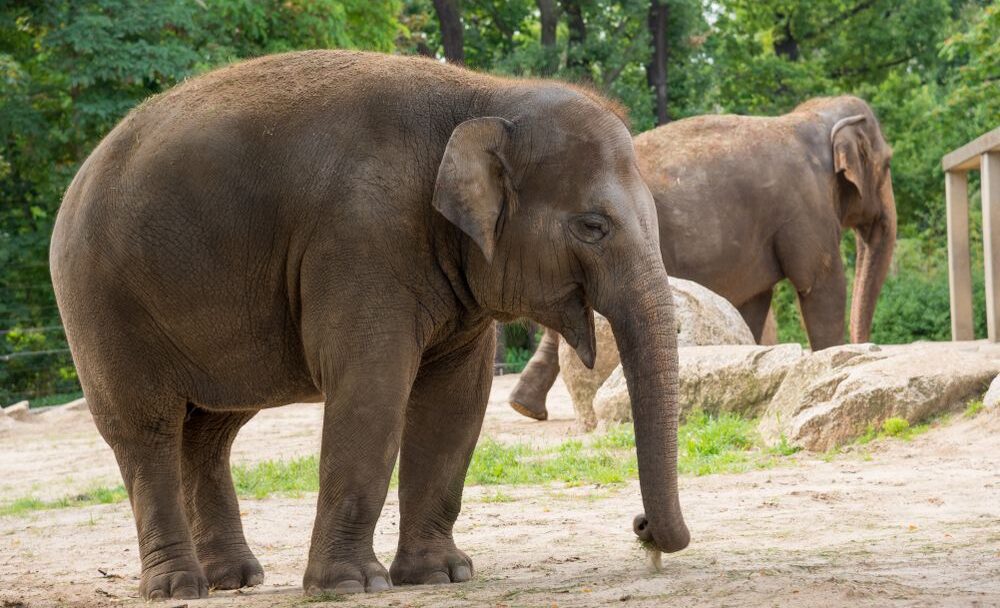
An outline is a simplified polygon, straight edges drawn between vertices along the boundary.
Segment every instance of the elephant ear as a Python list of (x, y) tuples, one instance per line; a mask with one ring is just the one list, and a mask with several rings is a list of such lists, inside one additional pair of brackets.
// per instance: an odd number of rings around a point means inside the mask
[(484, 117), (467, 120), (458, 125), (453, 132), (446, 147), (438, 172), (433, 201), (434, 208), (471, 238), (478, 246), (488, 261), (492, 261), (506, 207), (513, 204), (513, 193), (507, 160), (514, 124), (500, 117)]
[(856, 124), (866, 120), (865, 115), (857, 115), (840, 119), (831, 130), (831, 136), (835, 172), (842, 175), (857, 189), (858, 194), (862, 196), (865, 191), (865, 182), (864, 161), (866, 140), (863, 132)]

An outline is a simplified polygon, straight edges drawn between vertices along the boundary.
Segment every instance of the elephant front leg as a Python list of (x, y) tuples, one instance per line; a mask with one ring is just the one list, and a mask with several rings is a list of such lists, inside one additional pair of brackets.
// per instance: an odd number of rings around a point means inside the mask
[(800, 307), (812, 350), (817, 351), (829, 347), (843, 344), (845, 340), (846, 286), (844, 272), (839, 265), (826, 274), (816, 279), (808, 289), (799, 289), (798, 295)]
[(490, 328), (447, 356), (422, 366), (413, 390), (407, 411), (401, 452), (399, 497), (401, 518), (398, 551), (389, 571), (395, 584), (432, 584), (468, 581), (473, 575), (473, 565), (468, 556), (457, 548), (452, 537), (452, 529), (460, 510), (465, 477), (482, 424), (492, 381), (492, 373), (488, 363), (494, 347), (494, 336)]
[(323, 373), (335, 386), (332, 391), (327, 388), (320, 466), (320, 488), (317, 514), (303, 586), (307, 594), (317, 594), (328, 591), (336, 593), (374, 592), (391, 588), (390, 578), (386, 570), (377, 560), (372, 546), (375, 525), (383, 507), (400, 443), (403, 415), (419, 361), (419, 354), (414, 351), (410, 357), (400, 356), (398, 352), (378, 359), (361, 358), (333, 371)]

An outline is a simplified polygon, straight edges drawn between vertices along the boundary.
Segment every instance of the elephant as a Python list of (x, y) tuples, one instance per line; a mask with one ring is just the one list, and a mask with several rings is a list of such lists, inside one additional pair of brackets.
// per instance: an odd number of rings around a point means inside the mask
[[(553, 82), (499, 78), (424, 59), (345, 51), (307, 51), (261, 57), (195, 77), (140, 104), (113, 129), (84, 162), (65, 193), (49, 247), (53, 285), (78, 373), (97, 428), (115, 454), (133, 508), (141, 563), (140, 593), (146, 599), (206, 597), (208, 590), (259, 585), (264, 571), (246, 543), (228, 463), (233, 437), (259, 410), (297, 402), (323, 403), (319, 501), (303, 583), (305, 593), (379, 591), (397, 584), (461, 582), (473, 577), (473, 563), (452, 538), (466, 473), (483, 421), (492, 379), (495, 321), (525, 317), (558, 331), (589, 362), (594, 358), (594, 310), (613, 322), (635, 399), (636, 447), (644, 512), (632, 527), (653, 550), (678, 551), (690, 543), (677, 492), (677, 358), (672, 326), (672, 311), (652, 196), (641, 178), (629, 130), (613, 103), (583, 89)], [(374, 530), (399, 455), (399, 546), (388, 571), (371, 548)]]
[[(708, 115), (679, 120), (638, 135), (634, 139), (639, 166), (656, 202), (662, 258), (670, 275), (694, 281), (727, 298), (739, 311), (760, 343), (775, 285), (786, 277), (795, 288), (811, 347), (817, 350), (844, 343), (846, 281), (839, 248), (843, 229), (852, 228), (857, 236), (856, 272), (852, 302), (850, 336), (853, 342), (869, 341), (877, 298), (889, 269), (896, 237), (896, 214), (890, 170), (892, 152), (868, 103), (852, 95), (808, 100), (786, 115), (775, 117)], [(512, 408), (539, 421), (547, 418), (545, 396), (558, 374), (558, 335), (547, 332), (510, 397)]]

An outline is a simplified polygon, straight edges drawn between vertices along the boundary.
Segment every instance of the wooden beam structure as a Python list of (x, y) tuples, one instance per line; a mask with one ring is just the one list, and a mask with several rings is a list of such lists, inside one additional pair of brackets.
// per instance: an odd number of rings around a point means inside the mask
[(945, 172), (950, 300), (953, 341), (974, 339), (973, 328), (972, 287), (969, 242), (969, 212), (967, 171), (981, 170), (981, 191), (988, 340), (1000, 343), (1000, 127), (989, 132), (943, 157), (942, 164)]

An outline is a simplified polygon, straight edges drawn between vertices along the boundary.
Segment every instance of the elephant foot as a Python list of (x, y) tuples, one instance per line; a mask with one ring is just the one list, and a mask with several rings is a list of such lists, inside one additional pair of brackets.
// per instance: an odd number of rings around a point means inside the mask
[(559, 368), (556, 348), (558, 344), (557, 340), (553, 338), (550, 342), (555, 345), (546, 347), (544, 342), (529, 361), (522, 373), (520, 379), (509, 397), (509, 403), (514, 410), (527, 417), (542, 421), (548, 418), (546, 403), (547, 394), (554, 383), (559, 372)]
[(509, 403), (512, 408), (517, 412), (522, 415), (539, 421), (543, 421), (547, 420), (548, 414), (544, 402), (539, 406), (538, 404), (524, 403), (512, 399)]
[(324, 593), (347, 594), (384, 591), (392, 588), (389, 575), (385, 568), (373, 557), (366, 560), (361, 560), (356, 564), (342, 561), (334, 562), (323, 562), (311, 559), (302, 582), (306, 595), (319, 595)]
[(208, 597), (209, 588), (208, 581), (199, 564), (192, 559), (168, 560), (150, 569), (143, 570), (140, 580), (140, 593), (143, 598), (149, 600), (182, 599), (196, 599)]
[(224, 561), (211, 561), (203, 562), (203, 566), (210, 589), (231, 590), (247, 587), (252, 587), (262, 584), (264, 579), (264, 572), (258, 560), (252, 554), (247, 557)]
[(548, 389), (551, 385), (540, 387), (538, 380), (535, 376), (541, 373), (537, 368), (533, 369), (529, 367), (525, 371), (509, 397), (509, 404), (514, 410), (527, 417), (542, 421), (546, 420), (548, 416), (546, 405), (546, 398)]
[(471, 580), (474, 572), (472, 561), (465, 553), (457, 549), (452, 543), (450, 547), (428, 547), (430, 548), (400, 550), (395, 557), (390, 569), (392, 580), (395, 584), (441, 584), (465, 582)]

